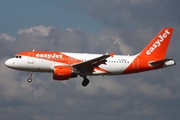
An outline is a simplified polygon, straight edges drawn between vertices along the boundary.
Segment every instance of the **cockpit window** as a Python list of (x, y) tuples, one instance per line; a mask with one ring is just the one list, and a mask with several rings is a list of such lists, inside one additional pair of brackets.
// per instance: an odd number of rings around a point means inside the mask
[(15, 58), (22, 58), (22, 56), (15, 56)]

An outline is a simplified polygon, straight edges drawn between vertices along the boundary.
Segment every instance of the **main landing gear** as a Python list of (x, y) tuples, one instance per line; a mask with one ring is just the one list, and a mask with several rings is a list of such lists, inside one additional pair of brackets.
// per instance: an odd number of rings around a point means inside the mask
[(32, 74), (33, 73), (29, 72), (30, 77), (26, 80), (30, 83), (32, 82)]
[(81, 76), (83, 77), (82, 86), (86, 87), (89, 83), (89, 79), (87, 79), (87, 76)]

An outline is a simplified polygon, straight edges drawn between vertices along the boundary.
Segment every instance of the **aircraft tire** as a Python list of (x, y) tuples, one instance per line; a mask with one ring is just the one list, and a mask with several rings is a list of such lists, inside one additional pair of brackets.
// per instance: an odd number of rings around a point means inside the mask
[(82, 82), (82, 86), (86, 87), (89, 83), (90, 82), (89, 79), (84, 79)]
[(32, 82), (32, 78), (28, 78), (27, 80), (30, 84)]

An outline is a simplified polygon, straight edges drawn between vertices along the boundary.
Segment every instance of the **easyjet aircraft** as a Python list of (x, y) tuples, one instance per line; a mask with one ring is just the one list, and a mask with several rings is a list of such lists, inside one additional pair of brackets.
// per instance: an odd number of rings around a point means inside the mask
[(87, 86), (89, 82), (86, 76), (101, 75), (118, 75), (134, 73), (157, 69), (171, 66), (176, 64), (174, 60), (165, 58), (168, 47), (173, 30), (173, 28), (163, 28), (152, 40), (140, 53), (131, 56), (127, 55), (114, 55), (114, 53), (101, 55), (102, 54), (95, 54), (77, 53), (57, 52), (53, 52), (37, 51), (35, 50), (17, 53), (14, 58), (8, 59), (5, 63), (6, 66), (13, 69), (25, 71), (28, 71), (30, 75), (28, 82), (32, 81), (32, 72), (51, 72), (53, 75), (53, 79), (61, 81), (66, 80), (79, 76), (83, 77), (82, 85)]

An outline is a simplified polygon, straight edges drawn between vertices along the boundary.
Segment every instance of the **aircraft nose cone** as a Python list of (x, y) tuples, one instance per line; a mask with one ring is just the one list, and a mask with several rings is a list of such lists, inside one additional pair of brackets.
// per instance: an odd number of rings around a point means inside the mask
[(5, 63), (6, 66), (9, 66), (9, 60), (6, 60)]
[(5, 65), (8, 67), (11, 67), (13, 63), (11, 63), (13, 62), (9, 59), (5, 61)]

